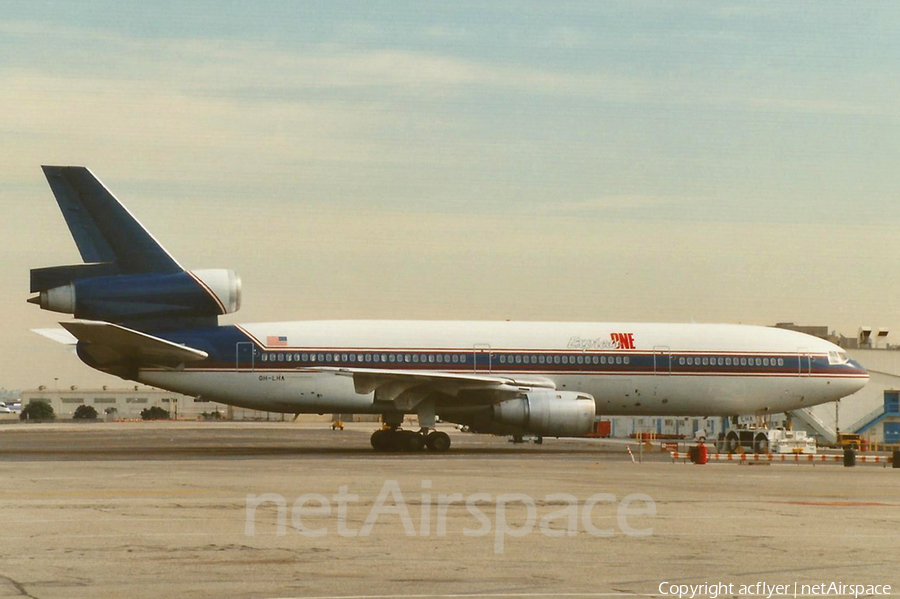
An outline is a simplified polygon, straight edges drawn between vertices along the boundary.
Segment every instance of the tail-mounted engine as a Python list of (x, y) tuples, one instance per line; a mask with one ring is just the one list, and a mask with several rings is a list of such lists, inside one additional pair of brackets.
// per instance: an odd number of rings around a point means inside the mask
[(114, 323), (142, 331), (151, 331), (199, 326), (215, 326), (219, 315), (235, 312), (240, 306), (241, 284), (236, 274), (229, 270), (210, 270), (186, 271), (87, 168), (79, 166), (42, 166), (44, 172), (84, 263), (72, 265), (31, 269), (31, 292), (39, 294), (27, 300), (44, 309), (73, 315), (80, 319)]
[[(32, 291), (39, 291), (39, 295), (29, 300), (43, 309), (62, 313), (73, 314), (76, 318), (120, 323), (158, 319), (176, 319), (212, 317), (235, 312), (239, 309), (241, 298), (241, 280), (233, 271), (223, 269), (188, 271), (161, 274), (153, 273), (101, 276), (75, 279), (66, 283), (43, 289), (40, 281), (52, 279), (48, 269), (40, 269), (45, 272), (33, 271)], [(55, 267), (63, 270), (72, 267)]]

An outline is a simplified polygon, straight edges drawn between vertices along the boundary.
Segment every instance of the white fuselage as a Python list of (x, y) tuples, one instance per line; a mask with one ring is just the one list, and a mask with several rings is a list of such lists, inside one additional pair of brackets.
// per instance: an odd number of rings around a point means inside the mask
[[(700, 416), (777, 413), (840, 399), (860, 389), (868, 381), (868, 373), (832, 343), (800, 333), (774, 328), (741, 325), (440, 321), (309, 321), (242, 325), (235, 328), (234, 342), (214, 348), (215, 359), (180, 369), (145, 368), (137, 376), (143, 383), (248, 408), (291, 413), (380, 413), (385, 409), (372, 392), (359, 392), (352, 376), (341, 376), (340, 370), (391, 372), (402, 374), (455, 373), (508, 377), (525, 386), (529, 382), (592, 395), (599, 414)], [(450, 396), (438, 404), (438, 414), (478, 408)], [(190, 339), (190, 345), (206, 350), (201, 340)]]

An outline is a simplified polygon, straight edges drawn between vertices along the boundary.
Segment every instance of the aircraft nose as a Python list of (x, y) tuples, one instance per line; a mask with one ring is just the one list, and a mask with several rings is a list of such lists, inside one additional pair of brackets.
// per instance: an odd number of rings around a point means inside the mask
[(861, 388), (867, 384), (869, 380), (870, 376), (866, 368), (861, 365), (858, 361), (851, 359), (849, 362), (849, 364), (852, 368), (854, 372), (858, 377), (859, 388)]

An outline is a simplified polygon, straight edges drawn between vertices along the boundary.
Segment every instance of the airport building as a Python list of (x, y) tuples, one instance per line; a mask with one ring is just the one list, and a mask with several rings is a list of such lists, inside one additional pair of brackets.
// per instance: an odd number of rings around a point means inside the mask
[(34, 401), (41, 401), (50, 404), (58, 419), (71, 419), (76, 409), (82, 405), (89, 405), (97, 411), (99, 418), (110, 420), (123, 420), (140, 419), (142, 410), (152, 407), (158, 407), (168, 411), (171, 419), (189, 420), (226, 418), (240, 420), (281, 420), (283, 415), (239, 408), (233, 408), (224, 404), (140, 385), (127, 388), (79, 388), (75, 386), (63, 389), (50, 389), (46, 387), (23, 391), (21, 401), (23, 406)]

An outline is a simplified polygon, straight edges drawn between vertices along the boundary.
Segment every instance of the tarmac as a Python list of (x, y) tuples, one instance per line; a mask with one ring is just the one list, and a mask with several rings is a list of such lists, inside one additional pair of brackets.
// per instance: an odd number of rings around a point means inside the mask
[[(375, 454), (368, 443), (373, 424), (350, 424), (345, 431), (331, 431), (328, 423), (156, 423), (8, 424), (0, 426), (0, 597), (70, 598), (91, 597), (250, 597), (254, 598), (323, 597), (592, 597), (665, 596), (676, 585), (727, 584), (727, 597), (761, 596), (756, 583), (789, 585), (782, 597), (811, 584), (892, 585), (891, 595), (900, 594), (900, 470), (880, 465), (798, 464), (741, 465), (736, 463), (676, 464), (658, 449), (641, 454), (635, 444), (597, 440), (547, 440), (541, 445), (508, 443), (505, 438), (466, 434), (448, 428), (454, 447), (446, 454)], [(713, 597), (707, 588), (694, 596)]]

